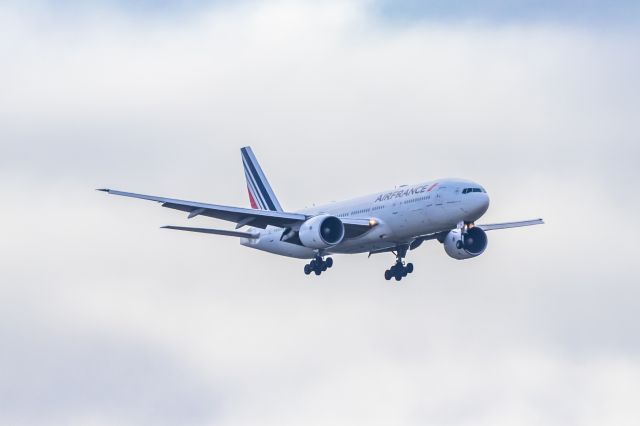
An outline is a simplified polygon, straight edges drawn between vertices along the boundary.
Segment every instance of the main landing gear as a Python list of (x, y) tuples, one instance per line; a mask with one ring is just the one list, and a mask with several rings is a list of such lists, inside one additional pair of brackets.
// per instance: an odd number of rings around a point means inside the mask
[(406, 265), (403, 259), (406, 255), (407, 247), (403, 247), (397, 249), (396, 256), (396, 263), (392, 267), (385, 271), (384, 276), (386, 280), (390, 280), (394, 277), (397, 282), (409, 274), (413, 272), (414, 268), (413, 263), (407, 263)]
[(316, 258), (309, 263), (304, 266), (304, 272), (307, 276), (313, 272), (317, 275), (321, 275), (320, 274), (333, 266), (333, 260), (331, 257), (327, 257), (324, 261), (321, 256), (317, 254)]
[(397, 261), (390, 269), (386, 270), (384, 275), (386, 280), (391, 280), (391, 278), (395, 278), (396, 281), (400, 281), (404, 277), (413, 272), (414, 268), (412, 263), (407, 263), (406, 265), (401, 261)]

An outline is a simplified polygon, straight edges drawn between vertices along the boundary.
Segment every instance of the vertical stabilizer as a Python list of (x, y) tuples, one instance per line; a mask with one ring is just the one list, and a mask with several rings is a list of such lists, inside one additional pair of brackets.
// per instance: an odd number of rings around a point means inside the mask
[(251, 148), (249, 146), (241, 148), (242, 160), (245, 174), (251, 207), (257, 209), (276, 211), (282, 211), (282, 208), (275, 195)]

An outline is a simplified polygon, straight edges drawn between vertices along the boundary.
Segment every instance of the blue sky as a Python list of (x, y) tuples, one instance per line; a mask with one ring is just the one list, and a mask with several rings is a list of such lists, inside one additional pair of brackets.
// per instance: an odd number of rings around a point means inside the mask
[(471, 0), (454, 2), (445, 0), (402, 0), (398, 1), (388, 0), (378, 0), (379, 7), (389, 16), (399, 16), (407, 19), (418, 18), (427, 18), (453, 20), (471, 18), (498, 22), (527, 21), (548, 21), (572, 23), (594, 23), (627, 21), (637, 19), (640, 11), (640, 4), (636, 1), (630, 1), (558, 0), (517, 0), (513, 1), (497, 0)]
[[(585, 0), (540, 0), (517, 0), (513, 1), (497, 0), (468, 0), (455, 2), (444, 0), (372, 0), (368, 2), (372, 11), (383, 18), (409, 20), (435, 20), (454, 21), (471, 19), (499, 23), (546, 22), (589, 25), (625, 25), (637, 21), (640, 17), (640, 2), (627, 0), (615, 1)], [(161, 0), (157, 1), (147, 0), (96, 0), (89, 2), (70, 0), (53, 1), (46, 0), (53, 9), (82, 8), (90, 8), (98, 6), (114, 6), (122, 10), (137, 14), (157, 15), (196, 12), (211, 5), (231, 4), (238, 3), (227, 0)]]

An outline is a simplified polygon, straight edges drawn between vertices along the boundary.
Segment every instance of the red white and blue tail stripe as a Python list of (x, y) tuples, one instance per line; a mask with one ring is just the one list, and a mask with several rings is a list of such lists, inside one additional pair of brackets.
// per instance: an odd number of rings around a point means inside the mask
[(249, 196), (250, 203), (252, 208), (257, 209), (275, 211), (283, 211), (281, 206), (276, 197), (251, 148), (249, 146), (241, 148), (242, 158)]

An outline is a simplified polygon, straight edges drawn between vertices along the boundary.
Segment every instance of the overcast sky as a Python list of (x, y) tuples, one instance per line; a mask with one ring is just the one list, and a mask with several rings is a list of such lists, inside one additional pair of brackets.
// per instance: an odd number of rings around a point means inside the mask
[[(0, 265), (0, 423), (20, 425), (357, 425), (630, 425), (640, 423), (640, 298), (635, 231), (640, 133), (640, 13), (636, 2), (592, 2), (408, 1), (62, 1), (8, 2), (0, 5)], [(234, 239), (159, 230), (165, 224), (231, 227), (203, 217), (187, 221), (185, 215), (142, 201), (110, 197), (92, 189), (103, 187), (248, 207), (239, 147), (251, 144), (286, 210), (441, 177), (465, 177), (484, 184), (493, 202), (483, 222), (546, 218), (545, 226), (492, 232), (485, 255), (463, 262), (448, 258), (438, 243), (425, 244), (408, 256), (416, 272), (399, 284), (384, 281), (383, 272), (395, 261), (392, 255), (335, 256), (335, 266), (320, 277), (303, 275), (303, 262), (244, 249)]]

